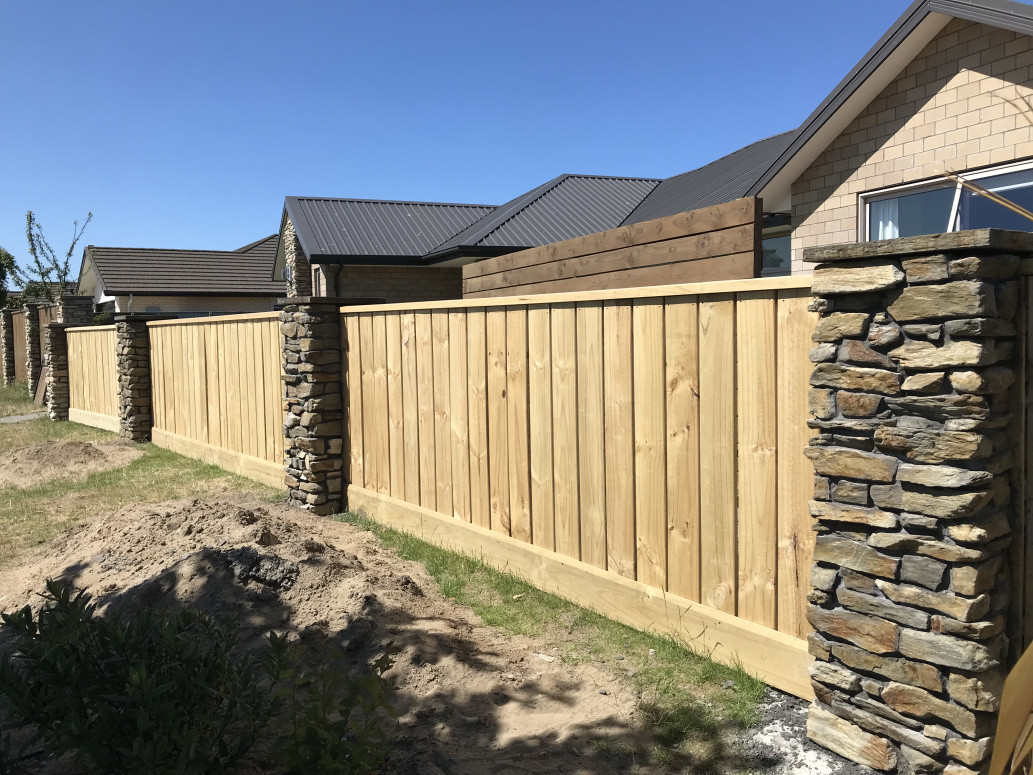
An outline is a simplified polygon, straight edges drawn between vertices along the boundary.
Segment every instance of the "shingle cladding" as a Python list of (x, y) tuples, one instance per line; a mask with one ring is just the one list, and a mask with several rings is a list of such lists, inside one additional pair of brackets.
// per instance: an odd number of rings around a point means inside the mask
[(443, 255), (450, 252), (461, 252), (461, 248), (521, 248), (537, 246), (591, 234), (616, 227), (661, 182), (656, 179), (578, 175), (564, 174), (504, 204), (436, 248), (430, 256)]
[(276, 236), (265, 238), (235, 251), (180, 250), (89, 246), (85, 251), (92, 262), (107, 295), (214, 295), (283, 296), (286, 291), (286, 283), (272, 280), (276, 244)]
[(286, 197), (285, 206), (303, 249), (310, 260), (339, 257), (409, 257), (417, 259), (494, 209), (491, 205), (459, 204), (295, 197)]
[(727, 202), (743, 197), (794, 139), (797, 130), (792, 130), (753, 143), (697, 169), (664, 180), (624, 219), (623, 224), (638, 223)]

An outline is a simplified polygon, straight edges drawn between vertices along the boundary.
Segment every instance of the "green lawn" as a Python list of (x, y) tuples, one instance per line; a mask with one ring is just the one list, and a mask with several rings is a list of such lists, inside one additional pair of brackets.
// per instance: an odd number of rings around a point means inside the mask
[(41, 412), (44, 408), (35, 404), (28, 392), (27, 383), (16, 383), (10, 386), (0, 386), (0, 417), (4, 417)]

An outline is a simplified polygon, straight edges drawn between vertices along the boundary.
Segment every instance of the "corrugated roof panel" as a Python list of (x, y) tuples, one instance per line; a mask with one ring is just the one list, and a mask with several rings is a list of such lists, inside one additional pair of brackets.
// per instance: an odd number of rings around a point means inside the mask
[(310, 258), (380, 256), (420, 258), (431, 249), (493, 210), (494, 206), (439, 203), (288, 197), (286, 201), (287, 210), (303, 248)]
[(626, 217), (624, 224), (639, 223), (730, 201), (743, 197), (795, 138), (797, 129), (760, 140), (697, 169), (664, 180)]

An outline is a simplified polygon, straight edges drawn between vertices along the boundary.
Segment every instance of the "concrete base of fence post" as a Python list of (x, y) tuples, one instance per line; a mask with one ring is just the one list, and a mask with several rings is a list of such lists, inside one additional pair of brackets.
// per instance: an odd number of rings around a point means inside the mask
[(43, 363), (39, 327), (39, 311), (40, 303), (32, 302), (24, 304), (25, 316), (26, 358), (26, 371), (30, 396), (34, 396), (42, 373)]
[(806, 453), (815, 466), (815, 495), (810, 507), (817, 531), (809, 609), (812, 684), (817, 698), (808, 718), (808, 737), (840, 754), (881, 771), (975, 773), (988, 762), (1009, 652), (1008, 635), (1022, 631), (1011, 602), (1007, 551), (1015, 518), (1010, 471), (1016, 464), (1012, 392), (1017, 373), (1014, 319), (1023, 300), (1016, 278), (1022, 256), (1033, 255), (1033, 234), (981, 230), (805, 250), (804, 260), (815, 264), (812, 308), (821, 313), (813, 338), (809, 425), (818, 431)]
[(160, 315), (123, 314), (115, 316), (116, 346), (116, 371), (118, 382), (118, 399), (120, 426), (119, 436), (122, 441), (141, 443), (150, 441), (153, 424), (151, 367), (150, 360), (150, 338), (146, 322), (161, 319)]
[(285, 479), (290, 503), (320, 515), (338, 512), (343, 508), (343, 441), (344, 417), (340, 319), (339, 309), (347, 300), (312, 297), (299, 297), (282, 300), (280, 316), (280, 331), (283, 336), (282, 365), (283, 397), (286, 419), (283, 427)]
[(46, 375), (47, 379), (46, 398), (47, 413), (51, 420), (68, 420), (70, 404), (68, 354), (66, 329), (71, 326), (61, 323), (50, 323), (44, 332), (46, 348)]
[(13, 310), (3, 308), (0, 312), (0, 363), (2, 367), (4, 386), (11, 386), (15, 381), (15, 350), (13, 322), (12, 316)]

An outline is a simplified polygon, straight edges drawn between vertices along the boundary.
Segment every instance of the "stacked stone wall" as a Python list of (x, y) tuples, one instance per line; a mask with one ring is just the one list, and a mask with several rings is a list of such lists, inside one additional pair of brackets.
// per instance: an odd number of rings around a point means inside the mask
[(86, 326), (91, 324), (94, 316), (94, 306), (92, 297), (70, 295), (60, 297), (59, 308), (60, 322), (70, 326)]
[(39, 328), (39, 303), (27, 303), (24, 305), (25, 315), (26, 361), (26, 371), (30, 396), (35, 394), (37, 386), (43, 367), (43, 356)]
[(1016, 378), (1015, 354), (1019, 256), (1033, 249), (1031, 235), (983, 231), (807, 250), (805, 260), (817, 264), (813, 276), (814, 308), (821, 313), (814, 335), (810, 397), (811, 426), (818, 431), (806, 453), (815, 467), (815, 495), (810, 507), (817, 532), (808, 618), (815, 630), (809, 637), (816, 700), (809, 713), (808, 736), (839, 753), (881, 771), (977, 773), (989, 759), (1008, 648), (1006, 629), (1008, 606), (1006, 557), (1011, 521), (1010, 470), (1015, 466), (1010, 393)]
[(14, 385), (16, 375), (15, 356), (14, 329), (11, 309), (1, 309), (0, 314), (0, 359), (2, 363), (4, 386)]
[(342, 508), (343, 478), (343, 422), (341, 343), (339, 304), (291, 299), (280, 313), (280, 330), (284, 338), (282, 370), (284, 407), (285, 477), (290, 503), (321, 515), (335, 513)]
[(48, 415), (51, 420), (67, 420), (69, 416), (70, 397), (66, 325), (59, 323), (50, 323), (44, 332), (46, 348), (45, 363), (47, 380), (45, 400)]
[(283, 232), (285, 263), (289, 270), (288, 289), (288, 295), (293, 298), (304, 297), (311, 297), (313, 290), (311, 266), (302, 248), (291, 220), (287, 217)]
[(157, 318), (153, 316), (137, 316), (127, 315), (116, 318), (116, 366), (119, 389), (120, 440), (140, 443), (150, 441), (153, 424), (151, 368), (150, 361), (150, 342), (147, 321)]

